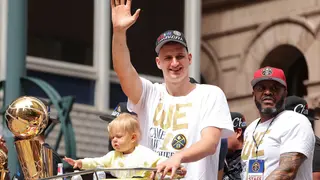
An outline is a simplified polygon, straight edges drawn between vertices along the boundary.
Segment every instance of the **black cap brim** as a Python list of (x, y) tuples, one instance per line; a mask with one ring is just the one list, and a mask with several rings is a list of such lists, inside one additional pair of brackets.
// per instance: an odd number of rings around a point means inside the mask
[(57, 124), (61, 122), (57, 119), (55, 118), (51, 118), (50, 116), (49, 121), (50, 121), (55, 124)]
[(111, 122), (115, 117), (116, 119), (116, 117), (109, 115), (102, 115), (104, 116), (99, 116), (101, 120), (108, 122)]

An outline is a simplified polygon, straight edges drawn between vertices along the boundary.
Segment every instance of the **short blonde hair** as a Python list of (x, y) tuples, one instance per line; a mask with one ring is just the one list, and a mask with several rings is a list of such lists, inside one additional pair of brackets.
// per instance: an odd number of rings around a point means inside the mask
[(139, 122), (137, 116), (129, 114), (130, 113), (121, 113), (119, 116), (109, 123), (108, 128), (109, 136), (113, 136), (111, 134), (113, 133), (113, 129), (117, 129), (119, 128), (127, 133), (133, 134), (134, 133), (136, 134), (137, 138), (137, 144), (140, 139), (141, 135), (141, 131)]

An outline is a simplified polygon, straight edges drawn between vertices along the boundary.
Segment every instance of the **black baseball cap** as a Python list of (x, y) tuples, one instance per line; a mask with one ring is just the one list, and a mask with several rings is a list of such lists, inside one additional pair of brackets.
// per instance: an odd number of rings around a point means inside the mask
[(122, 113), (128, 113), (132, 115), (138, 115), (134, 112), (132, 112), (127, 109), (127, 102), (120, 102), (116, 107), (111, 114), (112, 115), (104, 116), (99, 116), (102, 120), (110, 122), (108, 121), (110, 121), (117, 117)]
[(300, 97), (296, 96), (292, 95), (294, 96), (289, 96), (286, 98), (285, 109), (286, 110), (291, 110), (304, 115), (311, 121), (318, 120), (314, 115), (314, 111), (313, 109), (309, 109), (308, 106), (307, 101)]
[(57, 118), (50, 117), (51, 112), (50, 109), (51, 109), (50, 106), (51, 104), (47, 102), (47, 101), (43, 99), (38, 99), (41, 100), (42, 103), (46, 106), (49, 118), (49, 126), (51, 123), (56, 124), (60, 123), (60, 120)]
[(231, 112), (231, 116), (233, 124), (234, 129), (239, 128), (246, 128), (247, 126), (245, 121), (246, 121), (244, 117), (241, 113), (237, 112)]
[(156, 46), (155, 50), (158, 55), (159, 53), (159, 52), (163, 45), (169, 42), (176, 42), (181, 44), (186, 48), (188, 52), (187, 43), (183, 33), (176, 30), (169, 30), (165, 32), (161, 34), (160, 35), (157, 39), (156, 42)]

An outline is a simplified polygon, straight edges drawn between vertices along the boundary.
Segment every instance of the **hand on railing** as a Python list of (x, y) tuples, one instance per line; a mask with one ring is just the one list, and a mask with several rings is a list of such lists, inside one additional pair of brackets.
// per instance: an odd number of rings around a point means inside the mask
[(183, 167), (181, 167), (179, 168), (175, 171), (175, 174), (171, 174), (173, 173), (169, 170), (165, 175), (164, 172), (164, 171), (159, 172), (155, 171), (153, 171), (152, 175), (151, 173), (150, 179), (157, 179), (161, 180), (164, 179), (168, 179), (168, 176), (170, 176), (170, 179), (179, 179), (184, 178), (187, 173), (186, 169)]

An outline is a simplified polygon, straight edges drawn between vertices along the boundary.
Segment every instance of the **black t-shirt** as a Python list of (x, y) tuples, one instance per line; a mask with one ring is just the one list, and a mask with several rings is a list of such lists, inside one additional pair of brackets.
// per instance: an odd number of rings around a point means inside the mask
[(313, 172), (320, 172), (320, 138), (316, 136), (314, 137), (316, 138), (314, 150), (313, 165)]
[(59, 155), (49, 144), (45, 143), (42, 145), (47, 148), (52, 150), (53, 158), (53, 163), (52, 161), (53, 165), (53, 175), (57, 175), (57, 171), (58, 163), (62, 163), (62, 160)]
[(223, 180), (241, 180), (242, 165), (241, 162), (241, 151), (243, 150), (239, 149), (241, 150), (236, 150), (235, 152), (227, 154), (224, 169), (224, 173)]
[(228, 150), (228, 144), (227, 139), (223, 139), (222, 138), (220, 147), (219, 160), (219, 165), (218, 169), (219, 171), (223, 169), (224, 167), (224, 161), (226, 157)]

